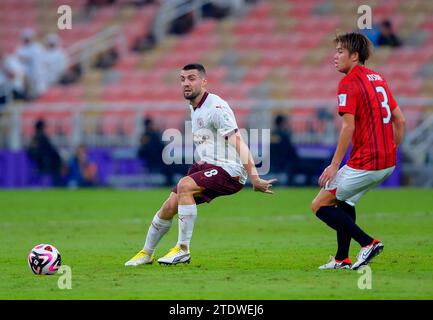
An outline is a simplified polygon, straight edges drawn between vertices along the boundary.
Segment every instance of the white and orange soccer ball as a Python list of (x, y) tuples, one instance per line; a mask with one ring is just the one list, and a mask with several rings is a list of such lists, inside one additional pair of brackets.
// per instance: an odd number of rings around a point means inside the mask
[(51, 275), (56, 273), (59, 268), (61, 264), (61, 256), (58, 250), (53, 246), (49, 244), (40, 244), (32, 248), (28, 256), (28, 264), (32, 272), (37, 275)]

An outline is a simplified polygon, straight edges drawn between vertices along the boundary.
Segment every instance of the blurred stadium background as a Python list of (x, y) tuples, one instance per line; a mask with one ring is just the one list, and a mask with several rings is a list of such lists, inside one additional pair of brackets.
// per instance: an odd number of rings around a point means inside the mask
[[(44, 119), (48, 135), (64, 163), (59, 173), (67, 180), (56, 185), (77, 186), (68, 180), (68, 162), (79, 145), (83, 145), (95, 167), (96, 185), (122, 187), (144, 187), (164, 184), (165, 169), (152, 169), (151, 156), (144, 162), (138, 157), (141, 135), (146, 132), (145, 119), (152, 119), (154, 127), (160, 132), (168, 128), (177, 128), (185, 132), (184, 124), (189, 118), (187, 105), (181, 94), (178, 73), (183, 64), (199, 61), (208, 68), (209, 89), (227, 100), (232, 107), (241, 128), (274, 128), (274, 119), (281, 114), (287, 119), (287, 129), (300, 160), (295, 168), (278, 167), (272, 174), (278, 176), (282, 184), (302, 186), (315, 184), (318, 176), (331, 157), (338, 137), (340, 120), (336, 113), (336, 90), (340, 76), (331, 63), (335, 50), (332, 41), (335, 33), (356, 30), (359, 16), (357, 8), (365, 3), (372, 7), (373, 29), (364, 31), (376, 44), (381, 22), (389, 20), (403, 45), (397, 47), (377, 45), (368, 67), (383, 73), (407, 119), (407, 135), (400, 151), (398, 168), (386, 184), (433, 187), (433, 2), (428, 0), (385, 0), (381, 1), (333, 0), (208, 1), (202, 0), (142, 1), (122, 0), (100, 1), (72, 0), (0, 0), (0, 45), (2, 49), (0, 123), (0, 188), (49, 187), (54, 185), (52, 174), (39, 168), (29, 157), (28, 147), (31, 143), (36, 122)], [(56, 79), (46, 80), (49, 68), (35, 66), (47, 53), (29, 55), (28, 66), (14, 68), (13, 60), (20, 62), (20, 48), (23, 37), (34, 37), (39, 43), (53, 42), (63, 48), (65, 68)], [(65, 3), (72, 8), (72, 29), (59, 30), (57, 8)], [(185, 174), (185, 166), (178, 166), (169, 170), (173, 176)], [(15, 92), (11, 79), (21, 80), (21, 92)]]

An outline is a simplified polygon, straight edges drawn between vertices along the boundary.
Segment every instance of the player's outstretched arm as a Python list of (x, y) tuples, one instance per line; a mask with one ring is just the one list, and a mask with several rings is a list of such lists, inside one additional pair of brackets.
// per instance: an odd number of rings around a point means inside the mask
[(240, 159), (248, 174), (253, 185), (254, 191), (259, 191), (264, 193), (268, 193), (272, 194), (274, 192), (270, 189), (273, 182), (277, 181), (277, 179), (273, 179), (267, 180), (261, 179), (256, 169), (252, 155), (248, 147), (244, 141), (240, 133), (236, 132), (228, 137), (228, 142), (235, 147)]
[(336, 150), (330, 165), (324, 170), (319, 179), (319, 185), (322, 187), (326, 187), (326, 184), (334, 178), (337, 172), (347, 150), (351, 142), (352, 138), (355, 128), (355, 124), (354, 116), (349, 113), (345, 113), (342, 117), (342, 126)]
[(394, 136), (394, 140), (397, 147), (401, 144), (402, 141), (404, 136), (405, 126), (405, 119), (403, 114), (400, 108), (398, 107), (397, 107), (393, 110), (392, 115), (392, 119)]

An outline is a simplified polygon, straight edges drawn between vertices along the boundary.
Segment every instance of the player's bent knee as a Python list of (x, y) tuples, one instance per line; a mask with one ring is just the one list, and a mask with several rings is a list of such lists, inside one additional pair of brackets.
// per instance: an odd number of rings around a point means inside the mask
[(197, 186), (193, 179), (189, 177), (184, 177), (178, 182), (177, 187), (178, 194), (187, 193), (192, 193), (196, 191), (197, 187)]
[(313, 200), (311, 204), (311, 209), (314, 214), (318, 213), (317, 212), (320, 208), (322, 206), (319, 201)]

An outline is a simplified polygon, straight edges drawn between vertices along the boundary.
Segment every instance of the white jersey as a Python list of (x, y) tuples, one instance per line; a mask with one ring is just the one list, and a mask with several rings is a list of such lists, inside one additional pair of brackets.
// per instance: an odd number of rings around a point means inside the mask
[(238, 128), (234, 114), (227, 102), (222, 99), (217, 95), (206, 92), (200, 102), (195, 109), (190, 105), (191, 112), (193, 140), (196, 147), (196, 153), (200, 161), (215, 165), (221, 167), (233, 177), (239, 177), (239, 182), (245, 184), (247, 177), (247, 172), (241, 162), (235, 147), (228, 143), (226, 138), (237, 131)]
[(66, 70), (68, 66), (68, 58), (65, 52), (62, 48), (57, 47), (45, 50), (43, 60), (44, 58), (44, 64), (46, 72), (47, 81), (49, 85), (57, 83), (60, 79), (63, 74)]

